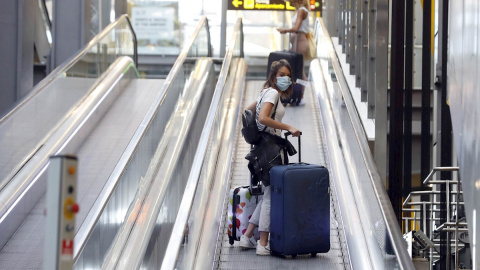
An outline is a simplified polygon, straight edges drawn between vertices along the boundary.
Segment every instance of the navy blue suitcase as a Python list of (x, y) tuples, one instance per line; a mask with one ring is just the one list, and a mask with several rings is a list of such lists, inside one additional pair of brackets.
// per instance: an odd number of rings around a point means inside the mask
[(318, 253), (327, 253), (330, 249), (330, 205), (329, 182), (329, 172), (325, 167), (317, 165), (302, 163), (296, 163), (287, 165), (275, 166), (270, 170), (271, 192), (271, 212), (270, 245), (272, 255), (291, 255), (294, 257), (298, 254), (312, 254), (313, 257)]

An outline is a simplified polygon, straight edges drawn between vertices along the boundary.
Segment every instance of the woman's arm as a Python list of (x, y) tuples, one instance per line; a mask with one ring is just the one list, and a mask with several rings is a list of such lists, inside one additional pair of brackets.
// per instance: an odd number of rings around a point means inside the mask
[(275, 105), (269, 102), (264, 102), (260, 110), (259, 117), (258, 119), (261, 124), (271, 128), (283, 130), (286, 130), (292, 133), (293, 136), (295, 137), (300, 135), (300, 131), (297, 129), (291, 126), (281, 122), (275, 120), (270, 117), (271, 110), (272, 110), (274, 106)]
[(299, 29), (301, 25), (302, 21), (306, 19), (308, 15), (307, 11), (304, 10), (304, 9), (300, 9), (298, 10), (297, 19), (295, 25), (291, 26), (293, 27), (288, 29), (284, 28), (277, 28), (277, 32), (278, 31), (282, 34), (284, 34), (288, 32), (297, 32)]
[(254, 102), (247, 107), (247, 109), (255, 113), (255, 111), (256, 113), (255, 108), (257, 104), (256, 100), (255, 102)]

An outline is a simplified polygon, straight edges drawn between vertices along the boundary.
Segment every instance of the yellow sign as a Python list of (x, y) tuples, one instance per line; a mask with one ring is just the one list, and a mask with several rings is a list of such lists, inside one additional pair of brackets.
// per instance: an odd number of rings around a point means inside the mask
[(289, 4), (291, 3), (287, 1), (286, 4), (286, 9), (289, 10), (295, 10), (295, 8)]
[(255, 5), (255, 0), (244, 0), (244, 9), (254, 9)]
[(242, 3), (242, 1), (234, 0), (232, 2), (232, 3), (234, 7), (238, 8)]
[(290, 5), (290, 2), (282, 0), (232, 0), (228, 2), (228, 10), (269, 10), (286, 11), (295, 10), (295, 8)]

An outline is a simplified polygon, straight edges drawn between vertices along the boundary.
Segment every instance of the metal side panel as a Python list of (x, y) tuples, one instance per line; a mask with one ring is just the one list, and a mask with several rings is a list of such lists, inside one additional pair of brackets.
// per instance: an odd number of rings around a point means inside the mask
[[(221, 230), (218, 239), (216, 256), (213, 269), (351, 269), (344, 239), (343, 225), (339, 216), (339, 211), (336, 201), (336, 194), (332, 191), (331, 196), (331, 248), (328, 253), (318, 254), (314, 259), (307, 255), (299, 255), (294, 260), (271, 256), (257, 256), (254, 249), (248, 250), (242, 250), (236, 241), (231, 247), (227, 234), (227, 204), (225, 204), (222, 219), (223, 230)], [(302, 141), (302, 161), (314, 164), (321, 164), (329, 168), (326, 147), (324, 141), (324, 132), (319, 119), (319, 111), (310, 87), (306, 87), (305, 94), (306, 105), (298, 107), (287, 107), (283, 122), (290, 124), (298, 128), (303, 132)], [(249, 185), (249, 173), (247, 167), (248, 161), (244, 158), (251, 148), (244, 140), (240, 133), (241, 125), (237, 129), (236, 145), (230, 183), (231, 188), (242, 185)], [(262, 88), (264, 81), (247, 81), (242, 109), (246, 107), (255, 100)], [(297, 140), (292, 140), (293, 145), (297, 148)], [(290, 161), (295, 162), (297, 157), (293, 156)]]
[[(76, 217), (76, 230), (80, 227), (102, 189), (109, 176), (144, 116), (154, 99), (164, 80), (142, 80), (134, 79), (127, 85), (120, 85), (123, 89), (120, 95), (112, 106), (99, 122), (95, 129), (90, 133), (77, 152), (79, 163), (79, 169), (77, 197), (80, 206), (80, 210)], [(0, 269), (43, 269), (43, 263), (45, 220), (44, 210), (45, 206), (45, 195), (0, 252)]]

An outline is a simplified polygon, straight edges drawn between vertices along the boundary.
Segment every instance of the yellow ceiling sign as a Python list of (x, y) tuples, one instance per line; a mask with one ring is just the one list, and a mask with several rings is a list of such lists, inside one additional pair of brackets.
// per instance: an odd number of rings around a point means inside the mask
[(286, 2), (282, 0), (230, 0), (228, 3), (228, 10), (276, 10), (280, 11), (285, 10), (295, 10), (288, 1)]
[(232, 1), (232, 5), (236, 8), (237, 8), (241, 5), (242, 5), (243, 2), (242, 1), (234, 0)]

